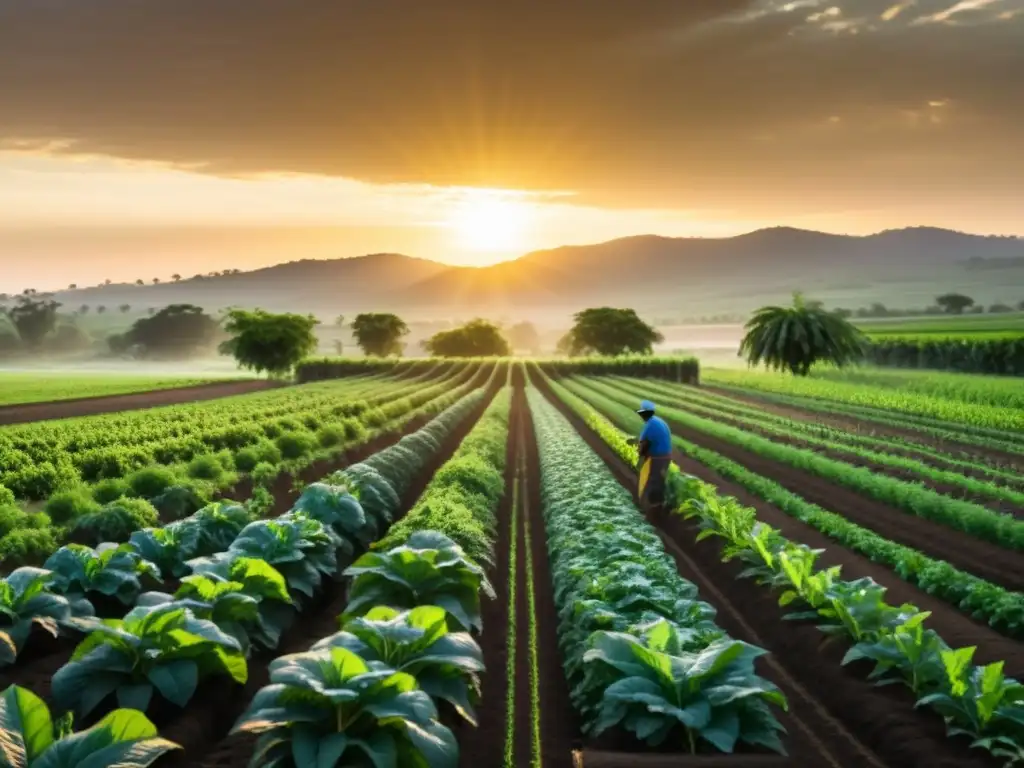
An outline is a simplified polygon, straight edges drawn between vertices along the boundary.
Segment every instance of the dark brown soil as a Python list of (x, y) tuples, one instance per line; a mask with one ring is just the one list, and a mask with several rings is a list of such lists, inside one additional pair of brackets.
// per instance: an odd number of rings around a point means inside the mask
[[(774, 595), (762, 588), (736, 578), (741, 568), (738, 564), (720, 562), (720, 545), (713, 539), (694, 545), (697, 529), (677, 516), (660, 515), (653, 522), (659, 529), (683, 576), (696, 584), (703, 596), (719, 609), (718, 623), (732, 635), (770, 650), (768, 676), (785, 692), (790, 702), (790, 715), (787, 720), (790, 754), (811, 765), (937, 768), (979, 768), (993, 763), (968, 751), (962, 741), (946, 739), (942, 720), (932, 713), (915, 709), (907, 691), (872, 686), (864, 678), (864, 671), (845, 668), (839, 663), (844, 649), (837, 643), (830, 647), (824, 646), (824, 635), (813, 626), (784, 622)], [(632, 490), (635, 484), (632, 472), (608, 447), (558, 400), (551, 398), (625, 486)], [(817, 756), (806, 752), (807, 748), (819, 750)]]
[(788, 418), (821, 423), (842, 430), (863, 434), (874, 434), (891, 437), (905, 438), (940, 451), (952, 451), (980, 458), (995, 466), (1010, 467), (1015, 471), (1024, 471), (1024, 454), (1004, 451), (974, 444), (941, 439), (917, 430), (842, 414), (827, 415), (822, 412), (774, 402), (766, 398), (758, 397), (755, 393), (743, 394), (710, 386), (701, 386), (706, 391), (760, 408), (770, 413)]
[(37, 421), (62, 419), (196, 402), (261, 391), (281, 386), (279, 382), (264, 380), (246, 380), (240, 381), (220, 382), (154, 391), (27, 404), (0, 406), (0, 425), (10, 425)]
[[(220, 768), (242, 768), (248, 765), (256, 738), (248, 735), (231, 736), (227, 733), (258, 690), (269, 682), (268, 665), (274, 658), (307, 650), (311, 645), (337, 631), (337, 617), (347, 605), (346, 581), (329, 583), (318, 596), (317, 604), (304, 611), (297, 623), (289, 630), (278, 649), (250, 662), (250, 679), (243, 691), (233, 696), (226, 702), (218, 702), (211, 707), (195, 706), (168, 728), (160, 732), (162, 736), (183, 745), (186, 750), (165, 756), (157, 763), (162, 767), (182, 768), (199, 765)], [(445, 442), (439, 451), (423, 469), (402, 499), (402, 513), (395, 519), (396, 523), (419, 498), (437, 470), (448, 460), (488, 406), (498, 388), (492, 387), (483, 401), (465, 421)]]

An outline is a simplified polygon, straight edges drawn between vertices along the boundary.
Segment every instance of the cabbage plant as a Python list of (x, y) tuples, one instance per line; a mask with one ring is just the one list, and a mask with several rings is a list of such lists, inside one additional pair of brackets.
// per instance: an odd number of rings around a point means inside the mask
[(184, 577), (179, 589), (173, 595), (161, 592), (148, 592), (140, 596), (137, 605), (146, 607), (173, 604), (189, 609), (196, 618), (209, 620), (238, 641), (247, 656), (253, 644), (268, 648), (276, 647), (284, 630), (289, 626), (293, 611), (280, 609), (292, 605), (284, 577), (265, 561), (249, 558), (239, 557), (220, 568)]
[(247, 508), (233, 502), (216, 502), (201, 509), (185, 520), (179, 521), (178, 525), (194, 527), (198, 528), (198, 539), (194, 555), (198, 557), (210, 555), (226, 550), (240, 533), (253, 520)]
[(379, 661), (398, 671), (410, 674), (415, 677), (420, 688), (435, 699), (447, 700), (468, 721), (476, 725), (474, 706), (479, 700), (479, 674), (484, 668), (482, 651), (472, 636), (464, 632), (449, 632), (445, 610), (435, 606), (420, 606), (408, 612), (386, 607), (376, 607), (363, 617), (349, 620), (340, 632), (313, 645), (313, 651), (344, 647), (368, 661)]
[(703, 741), (723, 752), (732, 753), (740, 742), (786, 754), (778, 734), (784, 730), (770, 707), (786, 707), (786, 699), (776, 686), (755, 673), (754, 660), (767, 652), (738, 640), (722, 638), (693, 653), (684, 650), (677, 630), (668, 621), (661, 621), (648, 628), (642, 639), (626, 633), (597, 632), (585, 657), (588, 681), (601, 691), (601, 713), (590, 730), (596, 735), (619, 725), (654, 747), (680, 734), (692, 754)]
[(157, 566), (164, 578), (170, 577), (179, 578), (190, 572), (186, 562), (196, 556), (200, 538), (200, 527), (186, 520), (160, 528), (146, 528), (132, 533), (129, 543), (141, 557)]
[(445, 610), (454, 629), (463, 631), (482, 630), (480, 610), (480, 590), (493, 599), (494, 592), (482, 568), (470, 560), (459, 546), (446, 536), (435, 531), (418, 531), (410, 536), (405, 545), (382, 552), (368, 552), (346, 570), (345, 574), (354, 577), (349, 592), (350, 601), (343, 620), (366, 614), (372, 607), (383, 606), (400, 609), (411, 609), (421, 605), (439, 606)]
[(179, 707), (187, 706), (202, 679), (215, 675), (227, 676), (235, 682), (244, 684), (247, 679), (247, 666), (239, 642), (210, 621), (196, 618), (187, 608), (173, 604), (134, 608), (121, 620), (81, 620), (83, 628), (91, 631), (76, 649), (69, 662), (55, 673), (52, 682), (53, 701), (61, 710), (73, 710), (78, 716), (86, 716), (110, 695), (114, 695), (119, 706), (146, 711), (155, 693)]
[(270, 684), (258, 692), (232, 732), (259, 734), (251, 768), (302, 768), (343, 765), (414, 766), (421, 768), (458, 768), (458, 747), (452, 732), (437, 720), (437, 711), (429, 695), (418, 688), (415, 678), (376, 661), (367, 661), (346, 648), (339, 647), (282, 657), (270, 664)]
[(116, 709), (89, 729), (75, 733), (71, 729), (71, 717), (66, 717), (55, 722), (45, 702), (29, 690), (12, 685), (0, 694), (0, 765), (22, 768), (103, 768), (110, 765), (119, 768), (145, 768), (170, 751), (180, 749), (178, 745), (159, 737), (156, 727), (140, 712), (127, 709)]
[(57, 638), (62, 624), (77, 616), (86, 616), (93, 613), (92, 605), (85, 599), (69, 600), (65, 595), (52, 593), (51, 588), (54, 577), (50, 571), (32, 567), (21, 567), (0, 581), (0, 666), (13, 664), (28, 640), (34, 627), (39, 627)]
[(292, 512), (299, 512), (328, 526), (341, 537), (357, 541), (365, 548), (376, 539), (376, 526), (368, 524), (367, 516), (357, 499), (347, 488), (326, 483), (315, 483), (307, 486), (293, 507)]
[(74, 599), (82, 598), (91, 593), (115, 597), (126, 605), (132, 605), (142, 590), (141, 578), (148, 575), (159, 582), (161, 574), (158, 568), (139, 554), (131, 544), (104, 543), (95, 549), (80, 544), (70, 544), (59, 549), (45, 562), (44, 567), (53, 573), (53, 589)]

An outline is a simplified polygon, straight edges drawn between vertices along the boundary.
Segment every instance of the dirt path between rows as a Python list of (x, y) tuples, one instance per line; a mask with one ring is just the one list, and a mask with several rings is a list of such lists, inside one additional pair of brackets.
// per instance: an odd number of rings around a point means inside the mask
[[(895, 687), (877, 688), (866, 680), (866, 671), (841, 666), (842, 644), (824, 645), (824, 636), (811, 624), (786, 623), (771, 591), (737, 578), (744, 564), (721, 562), (721, 544), (713, 539), (696, 544), (697, 528), (678, 516), (661, 516), (650, 520), (662, 536), (668, 551), (676, 559), (681, 575), (697, 585), (701, 594), (719, 610), (718, 624), (732, 635), (771, 651), (767, 659), (773, 681), (781, 687), (789, 699), (792, 718), (788, 718), (790, 752), (796, 762), (811, 756), (804, 750), (818, 748), (818, 755), (805, 764), (816, 766), (888, 766), (892, 768), (963, 768), (993, 765), (988, 759), (967, 750), (963, 742), (946, 739), (942, 720), (933, 713), (915, 709), (912, 697)], [(541, 385), (546, 395), (570, 421), (623, 485), (633, 491), (636, 482), (632, 471), (582, 420)]]
[(855, 433), (909, 439), (933, 449), (946, 452), (953, 451), (983, 458), (1000, 466), (1010, 466), (1017, 471), (1024, 471), (1024, 455), (973, 444), (941, 439), (919, 431), (846, 415), (827, 415), (822, 412), (779, 403), (751, 394), (742, 394), (729, 390), (703, 385), (698, 389), (744, 404), (762, 409), (769, 413), (791, 419), (820, 423), (837, 429)]
[(0, 406), (0, 426), (28, 423), (39, 421), (65, 419), (203, 401), (268, 390), (282, 386), (280, 382), (264, 380), (245, 380), (241, 381), (220, 382), (184, 387), (117, 395), (5, 406)]

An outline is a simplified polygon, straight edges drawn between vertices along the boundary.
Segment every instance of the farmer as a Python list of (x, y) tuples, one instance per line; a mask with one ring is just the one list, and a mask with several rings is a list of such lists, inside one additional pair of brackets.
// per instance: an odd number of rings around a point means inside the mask
[(630, 440), (630, 444), (638, 446), (639, 460), (638, 471), (639, 475), (638, 494), (642, 507), (646, 511), (656, 513), (661, 512), (664, 499), (665, 482), (668, 468), (671, 460), (671, 449), (672, 443), (670, 430), (666, 422), (655, 414), (655, 406), (651, 401), (643, 400), (637, 413), (646, 422), (639, 438)]

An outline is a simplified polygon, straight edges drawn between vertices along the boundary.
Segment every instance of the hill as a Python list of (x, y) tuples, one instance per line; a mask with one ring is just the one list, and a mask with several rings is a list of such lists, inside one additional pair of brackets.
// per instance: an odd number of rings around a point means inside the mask
[(484, 268), (454, 267), (389, 252), (348, 259), (296, 261), (253, 271), (190, 279), (162, 285), (112, 285), (59, 293), (57, 298), (69, 306), (130, 304), (136, 308), (188, 301), (213, 309), (229, 306), (259, 306), (273, 310), (311, 311), (326, 316), (376, 309), (402, 311), (418, 317), (458, 317), (476, 314), (521, 316), (527, 311), (564, 314), (589, 305), (610, 303), (645, 307), (649, 312), (702, 313), (746, 310), (801, 288), (834, 305), (858, 306), (879, 300), (897, 306), (927, 306), (938, 292), (963, 289), (983, 302), (1021, 300), (1004, 286), (1015, 283), (1004, 269), (997, 275), (973, 267), (981, 261), (1016, 262), (1024, 258), (1024, 239), (979, 236), (932, 228), (892, 230), (866, 236), (850, 236), (779, 227), (728, 238), (629, 237), (593, 245), (563, 247), (529, 253), (519, 259)]

